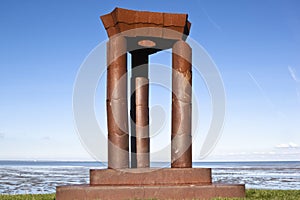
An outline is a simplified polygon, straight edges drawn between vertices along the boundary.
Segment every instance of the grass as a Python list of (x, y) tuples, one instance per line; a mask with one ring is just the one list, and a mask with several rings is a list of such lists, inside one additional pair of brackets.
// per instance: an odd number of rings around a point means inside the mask
[[(250, 189), (246, 190), (246, 198), (242, 198), (244, 200), (286, 200), (299, 200), (300, 198), (300, 190), (263, 190)], [(213, 200), (231, 200), (235, 199), (236, 200), (240, 200), (241, 198), (217, 198)]]
[(20, 195), (1, 195), (0, 193), (0, 200), (55, 200), (55, 194), (36, 194)]
[(261, 199), (269, 199), (280, 200), (299, 200), (300, 198), (300, 190), (247, 190), (247, 198), (249, 195), (250, 199), (256, 200)]
[[(299, 200), (300, 198), (300, 190), (258, 190), (250, 189), (246, 191), (246, 193), (247, 197), (242, 199), (238, 198), (216, 198), (213, 200), (263, 200), (265, 199), (270, 200), (268, 199), (275, 200)], [(55, 200), (55, 194), (37, 194), (35, 195), (0, 195), (0, 200)]]

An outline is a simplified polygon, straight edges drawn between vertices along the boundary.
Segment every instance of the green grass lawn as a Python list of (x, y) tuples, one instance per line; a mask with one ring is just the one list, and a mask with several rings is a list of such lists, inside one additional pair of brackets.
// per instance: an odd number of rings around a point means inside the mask
[(28, 195), (0, 195), (0, 200), (54, 200), (55, 198), (55, 194), (37, 194), (31, 195), (32, 194)]
[[(248, 196), (242, 200), (260, 200), (264, 199), (281, 200), (300, 200), (300, 190), (258, 190), (250, 189), (246, 191), (247, 195)], [(54, 200), (55, 198), (55, 194), (40, 194), (36, 195), (0, 195), (0, 200)], [(224, 198), (217, 198), (214, 200), (223, 200)], [(226, 199), (228, 200), (232, 198), (225, 198)], [(235, 198), (235, 200), (238, 200), (238, 198)]]

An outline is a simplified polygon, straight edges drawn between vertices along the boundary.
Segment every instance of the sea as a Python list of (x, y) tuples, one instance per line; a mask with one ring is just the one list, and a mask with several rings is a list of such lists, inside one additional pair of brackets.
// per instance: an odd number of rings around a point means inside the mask
[[(57, 186), (73, 184), (89, 184), (89, 169), (100, 169), (107, 168), (106, 163), (92, 162), (80, 162), (36, 161), (0, 161), (0, 194), (36, 194), (55, 193), (56, 187)], [(245, 184), (247, 189), (254, 188), (252, 189), (293, 190), (300, 190), (300, 161), (286, 161), (284, 162), (193, 162), (193, 167), (198, 168), (212, 168), (212, 178), (214, 183), (228, 183), (235, 184), (240, 183)], [(151, 167), (170, 167), (170, 163), (156, 162), (151, 163)]]

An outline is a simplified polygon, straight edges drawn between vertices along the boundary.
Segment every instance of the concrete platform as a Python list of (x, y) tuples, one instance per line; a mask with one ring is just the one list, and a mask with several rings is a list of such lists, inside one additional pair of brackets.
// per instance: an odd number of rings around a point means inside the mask
[(211, 168), (132, 168), (130, 169), (124, 169), (120, 170), (110, 169), (104, 169), (90, 170), (90, 184), (93, 185), (169, 185), (192, 184), (211, 184)]
[(124, 169), (120, 170), (112, 169), (90, 170), (90, 185), (79, 185), (59, 186), (56, 190), (56, 200), (95, 200), (104, 199), (111, 200), (134, 199), (147, 199), (151, 198), (160, 199), (171, 199), (175, 200), (190, 199), (210, 199), (216, 197), (245, 197), (245, 185), (236, 185), (214, 184), (211, 183), (211, 169), (207, 168), (164, 168), (160, 169), (152, 168), (140, 168), (136, 169)]
[(97, 186), (85, 185), (63, 186), (57, 187), (56, 198), (58, 200), (105, 200), (112, 200), (135, 199), (148, 199), (152, 198), (159, 199), (185, 200), (200, 199), (210, 199), (216, 197), (245, 197), (245, 185), (222, 185), (210, 184), (208, 185), (176, 185), (171, 186), (165, 185), (131, 186)]

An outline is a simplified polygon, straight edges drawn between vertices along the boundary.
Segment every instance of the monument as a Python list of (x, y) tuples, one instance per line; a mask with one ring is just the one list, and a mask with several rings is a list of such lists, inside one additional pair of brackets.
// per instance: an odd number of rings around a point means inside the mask
[[(211, 169), (207, 168), (192, 168), (192, 60), (192, 49), (185, 41), (190, 32), (191, 24), (188, 20), (187, 14), (178, 14), (154, 12), (138, 11), (116, 8), (111, 13), (101, 16), (101, 18), (109, 38), (107, 45), (107, 98), (106, 102), (108, 135), (108, 169), (90, 170), (90, 184), (84, 185), (58, 186), (56, 192), (56, 200), (87, 199), (147, 199), (151, 198), (162, 199), (209, 199), (215, 197), (245, 197), (245, 186), (241, 184), (232, 185), (222, 184), (212, 184)], [(172, 49), (172, 122), (170, 135), (171, 147), (171, 168), (150, 168), (149, 107), (148, 109), (149, 90), (148, 67), (149, 55), (167, 49)], [(128, 108), (127, 57), (127, 53), (131, 53), (131, 62), (132, 66), (130, 89), (130, 118), (128, 114)]]

